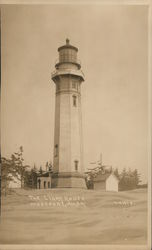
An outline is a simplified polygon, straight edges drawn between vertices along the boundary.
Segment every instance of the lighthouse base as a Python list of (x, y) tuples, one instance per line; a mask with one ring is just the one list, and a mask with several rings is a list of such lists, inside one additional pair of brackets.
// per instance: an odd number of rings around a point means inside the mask
[(54, 188), (82, 188), (86, 189), (86, 187), (85, 178), (83, 174), (75, 172), (71, 173), (73, 172), (62, 172), (58, 173), (53, 173), (52, 176), (52, 180), (51, 187)]

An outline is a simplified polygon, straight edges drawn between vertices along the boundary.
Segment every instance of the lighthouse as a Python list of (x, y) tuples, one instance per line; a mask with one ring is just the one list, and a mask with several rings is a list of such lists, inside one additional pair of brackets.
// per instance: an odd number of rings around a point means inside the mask
[(78, 50), (75, 46), (71, 45), (69, 39), (66, 39), (66, 44), (58, 48), (59, 58), (55, 65), (55, 69), (52, 73), (52, 80), (54, 81), (56, 90), (55, 97), (55, 118), (54, 141), (53, 171), (52, 178), (52, 188), (86, 188), (84, 176), (83, 155), (82, 132), (81, 102), (81, 85), (84, 80), (84, 75), (81, 69), (81, 65), (77, 58), (77, 54)]

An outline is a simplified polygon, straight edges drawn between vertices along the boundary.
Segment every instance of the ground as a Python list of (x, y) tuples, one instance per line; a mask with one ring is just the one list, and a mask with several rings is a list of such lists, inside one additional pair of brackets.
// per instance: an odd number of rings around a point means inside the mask
[(26, 190), (16, 189), (5, 197), (2, 197), (2, 204), (0, 230), (0, 243), (3, 244), (140, 244), (146, 244), (147, 240), (147, 189), (142, 189), (119, 192), (109, 192), (90, 190), (68, 189), (33, 190)]

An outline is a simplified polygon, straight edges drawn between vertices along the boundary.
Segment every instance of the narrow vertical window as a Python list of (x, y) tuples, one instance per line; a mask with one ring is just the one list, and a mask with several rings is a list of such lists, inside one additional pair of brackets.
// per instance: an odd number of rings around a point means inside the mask
[(38, 179), (38, 189), (42, 188), (41, 187), (41, 181), (42, 180)]
[(75, 96), (73, 96), (73, 106), (75, 106), (76, 108), (77, 104), (77, 97)]
[(59, 156), (58, 155), (58, 145), (56, 143), (55, 148), (55, 157)]
[(60, 84), (58, 82), (56, 85), (56, 91), (59, 91), (60, 89)]
[(75, 89), (76, 89), (76, 83), (74, 82), (72, 82), (72, 88)]
[(74, 161), (75, 165), (75, 171), (78, 171), (78, 160), (76, 160)]

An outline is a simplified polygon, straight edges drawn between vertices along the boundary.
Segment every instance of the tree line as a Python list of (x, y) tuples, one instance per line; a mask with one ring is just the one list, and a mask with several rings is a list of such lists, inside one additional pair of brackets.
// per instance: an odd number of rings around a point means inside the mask
[[(9, 184), (10, 182), (14, 182), (14, 183), (19, 181), (21, 185), (21, 188), (28, 188), (28, 187), (32, 188), (36, 188), (37, 186), (37, 177), (38, 175), (43, 173), (44, 171), (40, 165), (40, 168), (38, 170), (35, 165), (32, 167), (24, 163), (23, 152), (23, 148), (24, 147), (20, 146), (18, 151), (14, 153), (9, 157), (11, 158), (1, 157), (1, 193), (5, 195), (6, 195), (9, 189)], [(51, 163), (47, 162), (46, 163), (46, 171), (52, 171), (52, 167)]]
[(102, 166), (98, 168), (95, 168), (97, 169), (86, 173), (86, 184), (88, 188), (89, 189), (93, 189), (93, 187), (94, 179), (95, 179), (97, 175), (111, 174), (112, 173), (118, 178), (119, 182), (119, 189), (120, 191), (136, 189), (137, 188), (142, 187), (144, 188), (148, 186), (146, 185), (140, 185), (141, 180), (140, 178), (140, 174), (139, 174), (137, 169), (132, 170), (132, 169), (129, 168), (128, 171), (125, 167), (121, 172), (117, 169), (119, 168), (113, 169), (112, 167), (108, 168), (105, 167), (107, 166)]
[[(2, 194), (6, 195), (9, 188), (9, 183), (12, 182), (10, 181), (15, 182), (19, 181), (21, 184), (21, 188), (36, 188), (37, 186), (37, 176), (43, 174), (43, 172), (47, 172), (47, 171), (52, 172), (52, 166), (51, 162), (46, 162), (46, 171), (44, 171), (40, 165), (39, 171), (35, 165), (32, 167), (24, 163), (23, 152), (23, 148), (24, 147), (20, 146), (18, 152), (13, 153), (9, 159), (5, 157), (1, 157), (1, 188)], [(104, 166), (100, 166), (86, 174), (86, 184), (88, 188), (92, 188), (93, 186), (93, 181), (95, 177), (99, 174), (103, 174), (112, 173), (118, 178), (119, 182), (119, 190), (128, 190), (135, 189), (141, 187), (147, 187), (147, 184), (141, 185), (140, 184), (141, 180), (140, 179), (140, 174), (139, 174), (137, 169), (133, 170), (129, 168), (128, 171), (125, 167), (121, 172), (117, 169), (119, 168), (113, 169), (112, 167), (108, 168)]]
[(125, 167), (120, 173), (117, 168), (114, 171), (115, 176), (118, 178), (119, 182), (119, 190), (129, 190), (138, 188), (141, 181), (140, 177), (141, 175), (139, 174), (137, 169), (132, 170), (132, 169), (129, 168), (128, 171)]

